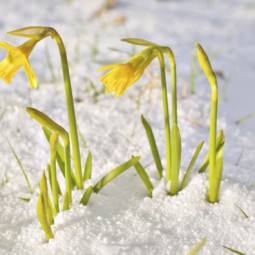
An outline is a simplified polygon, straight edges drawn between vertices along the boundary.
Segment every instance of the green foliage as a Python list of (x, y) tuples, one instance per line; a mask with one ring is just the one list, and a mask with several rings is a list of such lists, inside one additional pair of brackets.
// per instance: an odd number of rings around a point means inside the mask
[(18, 164), (21, 170), (23, 175), (25, 178), (30, 194), (33, 194), (33, 190), (31, 185), (27, 174), (25, 169), (24, 168), (21, 161), (13, 147), (8, 139), (7, 140), (8, 144)]
[(229, 247), (225, 246), (222, 247), (230, 251), (235, 254), (242, 255), (247, 255), (245, 253), (241, 252)]
[(188, 255), (196, 255), (202, 248), (205, 244), (207, 240), (206, 236), (205, 238), (204, 238), (201, 240), (189, 251)]
[(97, 193), (107, 184), (118, 176), (122, 173), (127, 170), (131, 167), (133, 166), (139, 161), (140, 157), (138, 156), (136, 156), (122, 164), (112, 170), (97, 182), (93, 188), (93, 190), (96, 194)]
[(156, 165), (159, 177), (162, 178), (162, 174), (163, 168), (160, 157), (156, 143), (152, 129), (150, 125), (146, 119), (145, 119), (143, 115), (141, 117), (142, 123), (145, 129), (150, 146), (153, 157)]

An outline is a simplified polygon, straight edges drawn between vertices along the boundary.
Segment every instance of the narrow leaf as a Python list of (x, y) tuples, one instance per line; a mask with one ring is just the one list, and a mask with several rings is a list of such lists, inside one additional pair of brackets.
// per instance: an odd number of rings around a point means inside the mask
[(199, 252), (206, 242), (207, 240), (206, 236), (205, 238), (204, 238), (197, 243), (189, 252), (188, 255), (195, 255)]
[[(64, 150), (63, 146), (59, 143), (57, 145), (57, 152), (56, 157), (58, 165), (64, 177), (65, 177), (65, 157)], [(50, 138), (53, 132), (52, 132), (47, 128), (42, 126), (42, 129), (47, 140), (50, 144)], [(71, 171), (71, 182), (73, 188), (76, 184), (75, 177), (73, 171)]]
[(121, 41), (127, 42), (131, 44), (143, 46), (158, 46), (158, 45), (154, 43), (143, 39), (137, 38), (123, 38), (125, 39), (121, 39)]
[(40, 194), (38, 199), (37, 206), (37, 214), (38, 218), (43, 230), (44, 230), (46, 236), (48, 240), (54, 238), (54, 235), (51, 228), (50, 224), (48, 222), (46, 212), (45, 204), (45, 200), (43, 194)]
[[(216, 156), (218, 152), (221, 149), (224, 144), (225, 140), (224, 142), (224, 137), (223, 130), (220, 130), (217, 137), (216, 142)], [(207, 168), (209, 164), (209, 153), (206, 154), (208, 155), (206, 155), (204, 160), (198, 171), (200, 173), (204, 173)]]
[(163, 168), (160, 157), (156, 143), (152, 129), (150, 125), (147, 121), (142, 114), (141, 118), (143, 125), (145, 129), (150, 146), (151, 150), (156, 166), (158, 173), (160, 178), (162, 178), (162, 174)]
[(144, 184), (148, 193), (148, 196), (151, 197), (152, 197), (153, 186), (146, 171), (140, 162), (138, 161), (134, 166), (137, 172)]
[(100, 180), (99, 180), (93, 188), (93, 190), (96, 194), (97, 193), (107, 184), (114, 179), (119, 175), (133, 166), (139, 161), (140, 157), (138, 156), (136, 156), (122, 164), (112, 170), (107, 174)]
[(80, 201), (81, 204), (86, 205), (87, 205), (91, 196), (93, 189), (93, 187), (91, 186), (89, 186), (84, 193), (82, 199)]
[(30, 202), (31, 198), (21, 197), (19, 197), (17, 198), (25, 202)]
[(90, 151), (87, 156), (85, 167), (84, 171), (83, 180), (83, 181), (87, 181), (87, 180), (91, 179), (92, 167), (92, 155)]
[(185, 188), (187, 184), (192, 170), (194, 165), (201, 150), (203, 146), (204, 142), (203, 140), (202, 142), (200, 142), (196, 148), (192, 158), (189, 165), (183, 178), (182, 183), (180, 188), (181, 190)]
[(53, 209), (48, 193), (48, 189), (46, 176), (44, 170), (41, 179), (39, 185), (40, 192), (43, 196), (44, 205), (46, 217), (47, 217), (47, 221), (50, 225), (53, 224)]
[(171, 185), (169, 193), (171, 195), (175, 195), (178, 193), (179, 189), (179, 175), (181, 156), (181, 139), (179, 129), (177, 125), (177, 124), (174, 123), (172, 128), (171, 139), (172, 143), (171, 148), (172, 154), (171, 161), (172, 159), (171, 166)]
[(240, 255), (247, 255), (245, 253), (241, 252), (229, 247), (225, 246), (222, 247), (232, 252), (233, 253)]
[(245, 218), (249, 218), (248, 214), (240, 207), (236, 204), (234, 204), (240, 211), (244, 216)]
[(6, 137), (9, 146), (19, 166), (25, 178), (30, 194), (33, 194), (33, 190), (31, 185), (27, 174), (21, 162), (21, 161), (18, 156), (11, 144), (9, 140)]
[[(52, 190), (52, 183), (51, 172), (51, 168), (49, 164), (48, 163), (47, 168), (48, 174), (50, 186), (51, 188), (51, 192)], [(57, 182), (58, 188), (58, 195), (62, 195), (61, 189), (59, 183), (60, 182)]]

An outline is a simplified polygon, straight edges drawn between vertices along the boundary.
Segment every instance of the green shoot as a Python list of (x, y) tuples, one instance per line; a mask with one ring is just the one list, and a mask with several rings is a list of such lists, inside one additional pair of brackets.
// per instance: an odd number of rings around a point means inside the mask
[[(220, 130), (217, 137), (216, 142), (216, 149), (217, 153), (216, 151), (217, 154), (219, 150), (220, 152), (220, 150), (224, 145), (225, 141), (224, 137), (223, 130)], [(198, 172), (201, 173), (205, 172), (205, 171), (207, 168), (209, 164), (209, 153), (206, 154), (208, 155), (206, 155), (204, 160), (199, 169)]]
[(216, 143), (217, 121), (218, 96), (218, 85), (216, 76), (211, 66), (209, 59), (204, 50), (200, 44), (196, 43), (197, 52), (197, 56), (200, 64), (211, 86), (211, 106), (210, 123), (209, 156), (209, 181), (208, 200), (210, 203), (214, 203), (218, 201), (218, 196), (221, 179), (223, 166), (223, 147), (218, 154), (217, 152)]
[(66, 191), (65, 196), (65, 208), (69, 208), (69, 206), (72, 202), (72, 195), (71, 191), (72, 191), (71, 173), (70, 150), (69, 135), (67, 131), (48, 116), (42, 112), (38, 110), (33, 108), (27, 107), (26, 110), (31, 117), (33, 118), (43, 126), (46, 128), (50, 129), (50, 131), (59, 133), (59, 136), (63, 139), (64, 143), (64, 153), (65, 173)]
[(23, 201), (28, 203), (29, 201), (30, 203), (31, 198), (21, 197), (19, 197), (17, 198)]
[[(51, 176), (52, 172), (50, 164), (47, 165), (47, 170), (49, 178), (49, 180), (52, 192), (53, 192), (52, 181), (52, 177)], [(58, 193), (58, 195), (62, 195), (61, 189), (59, 184), (57, 179)]]
[(143, 125), (146, 131), (147, 137), (149, 141), (150, 146), (152, 153), (157, 169), (158, 173), (160, 178), (162, 178), (162, 174), (163, 168), (160, 157), (156, 143), (153, 132), (150, 125), (147, 121), (142, 115), (141, 117)]
[(138, 162), (134, 164), (134, 166), (137, 172), (144, 184), (147, 191), (149, 197), (152, 197), (153, 186), (149, 178), (149, 177), (144, 168), (139, 161)]
[(93, 187), (91, 186), (89, 186), (85, 191), (81, 200), (80, 201), (81, 204), (86, 205), (88, 204), (90, 198), (93, 191)]
[(244, 149), (243, 149), (240, 154), (235, 164), (235, 166), (238, 166), (241, 159), (243, 155), (244, 151)]
[(97, 182), (93, 188), (93, 190), (96, 194), (97, 193), (107, 184), (118, 176), (122, 173), (127, 170), (131, 167), (133, 166), (139, 161), (140, 157), (138, 156), (136, 156), (122, 164), (112, 170)]
[(206, 236), (205, 238), (204, 238), (197, 243), (189, 252), (188, 255), (195, 255), (199, 252), (206, 242), (207, 240)]
[(192, 170), (198, 156), (203, 146), (204, 142), (205, 141), (203, 141), (199, 143), (194, 153), (189, 165), (183, 178), (182, 183), (180, 189), (182, 190), (186, 187)]
[(87, 156), (85, 167), (84, 171), (83, 180), (83, 181), (87, 181), (87, 180), (91, 179), (92, 167), (92, 155), (90, 151)]
[(6, 137), (9, 146), (19, 166), (25, 178), (30, 194), (33, 194), (33, 190), (31, 185), (27, 174), (21, 162), (21, 161), (18, 156), (10, 142)]
[(241, 252), (229, 247), (225, 246), (222, 247), (232, 252), (233, 253), (240, 255), (247, 255), (245, 253)]
[(236, 124), (240, 124), (245, 121), (255, 116), (255, 112), (251, 112), (253, 113), (248, 114), (245, 116), (241, 118), (236, 121)]
[(249, 218), (248, 214), (240, 207), (236, 204), (234, 205), (238, 208), (245, 218)]
[[(64, 164), (65, 158), (64, 148), (59, 142), (57, 145), (57, 152), (56, 157), (58, 165), (64, 177), (65, 177), (65, 162)], [(43, 126), (42, 125), (42, 129), (47, 140), (50, 144), (50, 137), (52, 136), (53, 132), (52, 132), (47, 128)], [(75, 178), (73, 171), (71, 171), (71, 184), (72, 188), (76, 185)]]
[(37, 204), (37, 215), (40, 223), (43, 229), (48, 240), (54, 238), (54, 235), (51, 228), (51, 224), (53, 223), (53, 219), (52, 208), (50, 204), (49, 196), (48, 195), (47, 182), (46, 177), (44, 171), (41, 179), (39, 187), (40, 187), (40, 193)]
[(171, 195), (175, 195), (178, 193), (179, 189), (179, 175), (181, 156), (181, 139), (179, 129), (177, 125), (177, 124), (174, 123), (172, 129), (172, 138), (171, 136), (172, 144), (172, 156), (171, 175), (171, 184), (169, 194)]

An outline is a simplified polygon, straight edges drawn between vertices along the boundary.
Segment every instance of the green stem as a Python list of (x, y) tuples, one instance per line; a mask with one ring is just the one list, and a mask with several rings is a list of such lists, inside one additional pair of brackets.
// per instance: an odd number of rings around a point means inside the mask
[(178, 121), (177, 116), (177, 94), (176, 77), (176, 64), (174, 55), (171, 49), (167, 47), (164, 47), (163, 50), (167, 55), (169, 59), (171, 71), (171, 85), (172, 103), (172, 124), (177, 124)]
[(59, 207), (58, 194), (59, 192), (57, 179), (56, 168), (56, 154), (58, 139), (58, 133), (54, 133), (51, 137), (50, 142), (50, 163), (51, 177), (52, 191), (54, 210), (54, 215), (56, 215), (59, 211)]
[(157, 50), (157, 55), (159, 60), (160, 66), (161, 77), (162, 93), (163, 108), (164, 116), (165, 133), (166, 151), (166, 176), (167, 182), (170, 181), (171, 177), (171, 135), (170, 126), (169, 115), (168, 104), (167, 91), (166, 84), (165, 65), (164, 56), (160, 50)]
[[(72, 201), (72, 196), (71, 191), (72, 193), (71, 175), (71, 170), (70, 153), (70, 144), (68, 143), (64, 145), (65, 164), (65, 176), (66, 190), (66, 194), (68, 197), (68, 201), (71, 205)], [(68, 203), (68, 207), (69, 209), (69, 205)]]
[(82, 173), (81, 166), (80, 152), (79, 145), (77, 128), (74, 104), (72, 92), (71, 83), (67, 58), (65, 47), (63, 42), (57, 31), (53, 31), (53, 38), (55, 39), (58, 46), (59, 51), (61, 59), (62, 68), (64, 80), (66, 99), (67, 106), (68, 116), (70, 131), (70, 135), (73, 154), (76, 179), (76, 184), (78, 189), (82, 189), (83, 187)]
[(217, 84), (215, 84), (211, 86), (212, 90), (211, 101), (210, 125), (210, 129), (209, 148), (209, 184), (208, 201), (212, 203), (217, 202), (217, 194), (215, 185), (216, 173), (216, 140), (217, 120), (217, 113), (218, 97), (218, 93)]

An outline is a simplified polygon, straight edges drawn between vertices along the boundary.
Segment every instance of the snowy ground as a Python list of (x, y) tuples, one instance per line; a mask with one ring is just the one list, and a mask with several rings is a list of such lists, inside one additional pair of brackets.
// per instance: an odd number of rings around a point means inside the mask
[[(132, 254), (186, 254), (201, 239), (207, 236), (207, 242), (199, 254), (232, 254), (221, 246), (228, 246), (250, 255), (255, 254), (255, 174), (254, 170), (255, 156), (255, 118), (237, 125), (235, 120), (255, 111), (254, 97), (255, 57), (255, 4), (253, 0), (189, 0), (169, 1), (144, 0), (134, 1), (122, 0), (112, 9), (100, 15), (98, 11), (104, 1), (75, 0), (71, 1), (57, 0), (31, 1), (10, 0), (0, 2), (0, 39), (18, 45), (24, 41), (20, 38), (12, 38), (4, 33), (9, 30), (32, 25), (52, 26), (60, 33), (66, 45), (68, 53), (79, 127), (86, 140), (88, 148), (81, 147), (84, 161), (89, 148), (93, 154), (93, 181), (97, 180), (110, 169), (128, 159), (133, 154), (141, 156), (155, 187), (152, 200), (146, 196), (145, 189), (133, 170), (125, 173), (97, 194), (93, 194), (88, 207), (79, 205), (80, 192), (74, 192), (74, 203), (69, 211), (59, 213), (54, 224), (55, 239), (47, 243), (37, 219), (35, 207), (38, 194), (38, 182), (43, 169), (48, 161), (48, 146), (38, 125), (29, 118), (24, 110), (26, 106), (33, 106), (45, 112), (67, 127), (67, 120), (59, 60), (56, 47), (50, 39), (41, 42), (33, 52), (30, 59), (40, 81), (40, 88), (36, 91), (29, 90), (26, 78), (22, 72), (16, 75), (11, 85), (7, 86), (1, 81), (0, 90), (0, 254), (20, 255), (87, 254), (95, 255)], [(117, 99), (103, 93), (96, 94), (89, 84), (94, 83), (97, 93), (103, 87), (98, 81), (99, 74), (96, 70), (103, 64), (128, 59), (129, 55), (108, 49), (115, 48), (132, 53), (133, 48), (119, 39), (127, 37), (140, 37), (172, 48), (176, 56), (178, 77), (179, 118), (183, 145), (182, 167), (186, 168), (193, 150), (199, 141), (206, 140), (205, 145), (197, 163), (197, 168), (208, 148), (208, 140), (210, 87), (201, 72), (196, 78), (196, 92), (193, 96), (188, 92), (183, 99), (183, 91), (189, 87), (191, 63), (195, 53), (194, 42), (199, 41), (208, 52), (213, 66), (220, 74), (220, 98), (218, 127), (224, 129), (226, 135), (225, 160), (220, 202), (214, 205), (206, 203), (207, 175), (199, 175), (195, 169), (188, 187), (175, 197), (166, 196), (164, 184), (158, 180), (144, 131), (139, 117), (143, 113), (151, 123), (157, 139), (161, 155), (164, 156), (164, 135), (161, 99), (157, 63), (153, 63), (150, 69), (138, 83)], [(27, 171), (35, 192), (28, 204), (17, 197), (30, 197), (24, 178), (8, 146), (6, 137), (10, 140)], [(239, 206), (250, 216), (247, 220), (235, 205)], [(48, 53), (54, 68), (49, 68)], [(145, 92), (142, 97), (137, 97), (141, 91)], [(200, 70), (195, 60), (195, 70)], [(6, 52), (0, 51), (3, 58)]]

